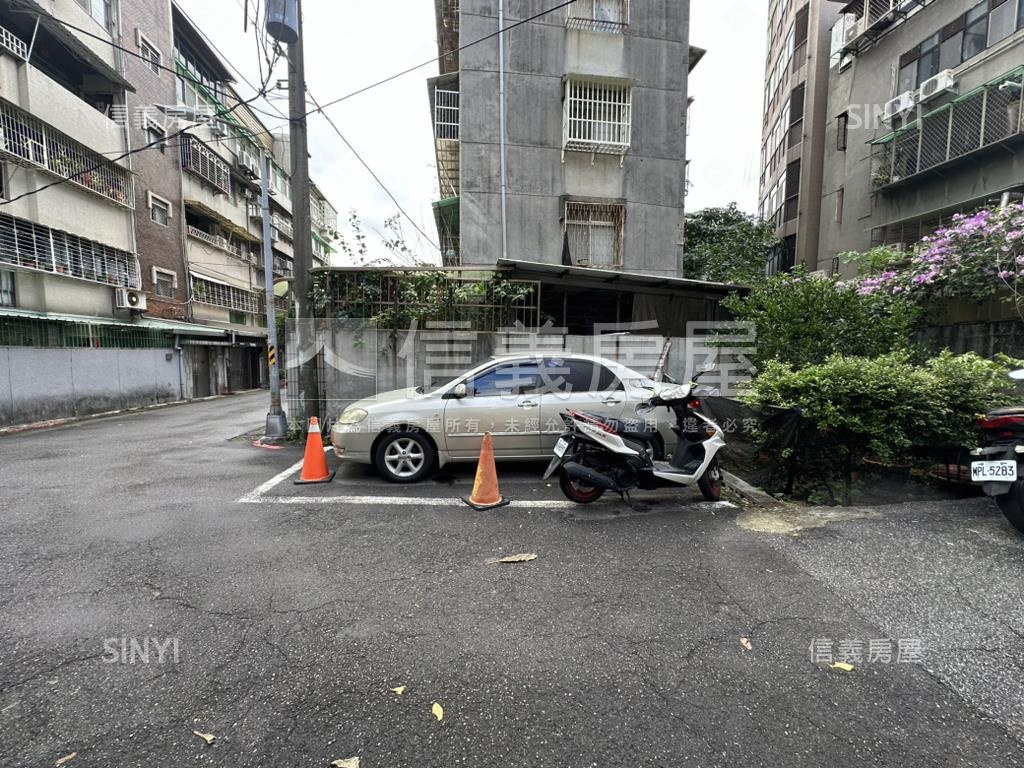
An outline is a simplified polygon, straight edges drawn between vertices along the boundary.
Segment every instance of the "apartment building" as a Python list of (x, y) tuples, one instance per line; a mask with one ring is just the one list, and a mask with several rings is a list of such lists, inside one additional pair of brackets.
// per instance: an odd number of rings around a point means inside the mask
[[(498, 38), (442, 58), (439, 75), (428, 82), (435, 140), (440, 198), (434, 206), (444, 265), (494, 266), (500, 259), (674, 277), (681, 275), (683, 214), (686, 188), (686, 127), (688, 74), (704, 52), (689, 46), (689, 2), (677, 0), (583, 0), (509, 30), (504, 36), (504, 78), (499, 75)], [(439, 52), (456, 51), (461, 41), (476, 40), (499, 30), (498, 5), (486, 0), (435, 0)], [(549, 9), (550, 4), (535, 0), (506, 4), (505, 27)], [(504, 89), (506, 128), (501, 136), (499, 94)], [(507, 163), (504, 181), (501, 171), (502, 144)]]
[(813, 270), (817, 265), (818, 233), (822, 211), (821, 194), (823, 155), (826, 150), (827, 105), (831, 30), (839, 16), (839, 3), (827, 0), (772, 0), (769, 6), (769, 17), (762, 136), (760, 187), (760, 216), (772, 223), (782, 244), (766, 267), (769, 274), (787, 270), (798, 264), (810, 264)]
[[(239, 103), (229, 70), (179, 8), (167, 0), (54, 0), (47, 2), (0, 0), (0, 372), (0, 425), (240, 390), (260, 385), (265, 379), (264, 285), (293, 275), (292, 242), (295, 236), (310, 237), (318, 265), (329, 263), (337, 225), (337, 212), (314, 185), (310, 190), (313, 218), (310, 233), (293, 233), (286, 140), (269, 132), (254, 111)], [(259, 184), (263, 154), (270, 155), (272, 274), (264, 275)], [(124, 54), (114, 44), (140, 55)]]
[(880, 244), (907, 247), (949, 221), (953, 214), (1022, 199), (1024, 192), (1024, 129), (1020, 107), (1024, 76), (1024, 0), (884, 0), (856, 0), (841, 6), (842, 17), (836, 28), (828, 101), (829, 119), (823, 181), (819, 268), (835, 272), (841, 269), (839, 254), (849, 250), (863, 251)]

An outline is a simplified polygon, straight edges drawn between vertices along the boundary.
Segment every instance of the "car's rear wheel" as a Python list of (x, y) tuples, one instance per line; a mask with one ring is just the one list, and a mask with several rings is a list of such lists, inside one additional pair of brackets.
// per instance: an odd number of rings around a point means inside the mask
[(995, 497), (997, 504), (1007, 519), (1020, 533), (1024, 534), (1024, 480), (1018, 479), (1007, 493)]
[(429, 439), (419, 433), (407, 430), (387, 434), (379, 443), (375, 452), (375, 465), (382, 476), (387, 480), (398, 483), (412, 483), (422, 479), (433, 469), (437, 458), (435, 449)]

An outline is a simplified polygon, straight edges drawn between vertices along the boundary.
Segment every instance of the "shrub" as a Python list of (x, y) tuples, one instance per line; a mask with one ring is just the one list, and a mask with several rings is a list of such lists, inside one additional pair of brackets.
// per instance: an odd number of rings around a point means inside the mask
[(756, 370), (761, 370), (772, 360), (798, 368), (822, 363), (831, 355), (840, 354), (849, 356), (872, 357), (896, 351), (913, 352), (910, 340), (919, 316), (919, 309), (907, 299), (884, 294), (861, 294), (856, 285), (840, 283), (833, 279), (808, 275), (801, 270), (774, 276), (756, 285), (747, 296), (732, 295), (722, 303), (741, 320), (754, 322), (757, 330), (757, 349), (751, 358)]

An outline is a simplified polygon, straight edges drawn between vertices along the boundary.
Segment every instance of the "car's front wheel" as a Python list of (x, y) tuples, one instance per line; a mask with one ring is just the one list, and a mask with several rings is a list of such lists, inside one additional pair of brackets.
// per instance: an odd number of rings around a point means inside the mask
[(419, 433), (411, 431), (398, 431), (387, 435), (381, 439), (375, 452), (375, 464), (381, 475), (390, 481), (398, 483), (410, 483), (419, 481), (429, 473), (436, 463), (436, 451), (429, 439)]

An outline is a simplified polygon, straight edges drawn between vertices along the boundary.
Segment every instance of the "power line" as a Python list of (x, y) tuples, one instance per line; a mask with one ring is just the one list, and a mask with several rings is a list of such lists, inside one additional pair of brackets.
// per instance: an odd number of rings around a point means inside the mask
[(316, 112), (321, 112), (325, 109), (360, 94), (385, 84), (424, 67), (496, 37), (520, 26), (536, 20), (568, 6), (572, 4), (577, 0), (567, 0), (558, 5), (521, 20), (480, 38), (460, 46), (435, 57), (359, 89), (341, 97), (332, 100), (307, 113), (307, 116)]
[[(432, 241), (430, 237), (424, 232), (404, 209), (389, 189), (344, 136), (329, 115), (320, 111), (322, 115), (341, 140), (368, 172), (396, 206), (398, 207), (399, 211), (426, 240), (430, 245), (440, 251), (440, 246)], [(315, 104), (320, 105), (307, 87), (307, 93)]]

